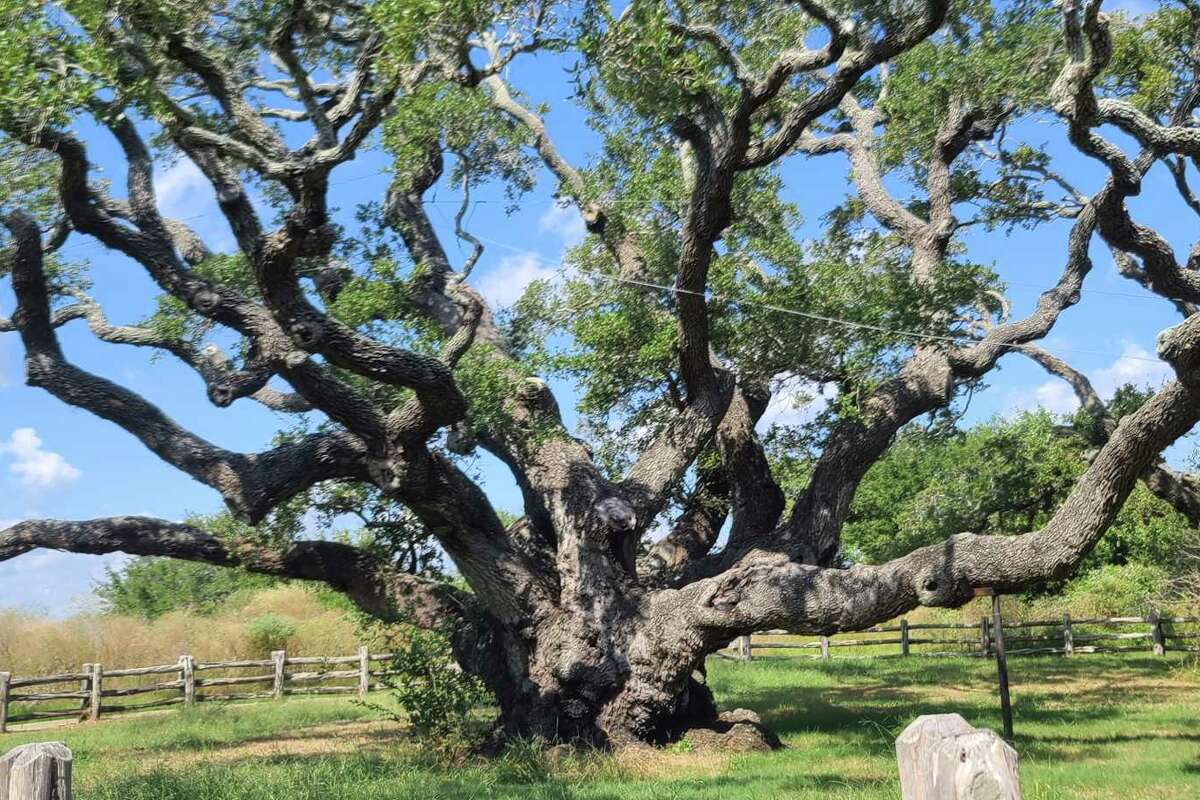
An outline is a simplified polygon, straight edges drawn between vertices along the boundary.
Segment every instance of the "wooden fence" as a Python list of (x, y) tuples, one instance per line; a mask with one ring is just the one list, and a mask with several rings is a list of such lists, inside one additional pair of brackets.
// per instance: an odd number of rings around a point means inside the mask
[[(183, 655), (176, 664), (107, 670), (100, 664), (84, 664), (80, 672), (34, 677), (19, 677), (0, 671), (0, 734), (12, 723), (43, 719), (75, 718), (95, 721), (105, 714), (215, 701), (270, 699), (279, 700), (286, 695), (353, 694), (363, 698), (371, 690), (384, 687), (371, 679), (391, 675), (396, 671), (373, 666), (393, 659), (392, 654), (372, 654), (362, 646), (357, 655), (326, 657), (288, 657), (285, 651), (274, 651), (269, 659), (216, 662), (199, 662), (191, 655)], [(151, 698), (132, 704), (124, 699), (147, 694)]]
[[(736, 639), (716, 655), (729, 660), (748, 661), (773, 654), (789, 657), (804, 657), (803, 653), (786, 653), (780, 651), (816, 651), (809, 657), (822, 659), (837, 658), (831, 652), (844, 648), (845, 657), (969, 656), (990, 657), (995, 655), (995, 638), (990, 617), (984, 617), (977, 623), (910, 623), (902, 618), (897, 625), (879, 626), (848, 634), (818, 637), (794, 635), (786, 631), (765, 631)], [(1004, 622), (1003, 633), (1007, 655), (1113, 653), (1146, 652), (1161, 656), (1168, 652), (1200, 652), (1200, 617), (1164, 617), (1153, 613), (1145, 617), (1119, 617), (1072, 619), (1067, 613), (1059, 620)]]

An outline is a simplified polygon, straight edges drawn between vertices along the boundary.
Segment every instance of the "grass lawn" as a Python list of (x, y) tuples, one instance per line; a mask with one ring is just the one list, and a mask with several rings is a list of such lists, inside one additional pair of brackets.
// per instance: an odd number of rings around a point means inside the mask
[[(902, 728), (918, 714), (956, 711), (978, 726), (999, 727), (993, 663), (971, 659), (762, 660), (750, 665), (713, 661), (709, 678), (723, 707), (755, 708), (788, 745), (777, 753), (748, 755), (691, 752), (686, 745), (663, 750), (570, 756), (559, 759), (535, 747), (518, 747), (502, 758), (447, 760), (405, 736), (402, 727), (343, 699), (294, 699), (280, 704), (216, 705), (91, 725), (0, 736), (0, 753), (27, 741), (63, 740), (75, 751), (78, 800), (422, 800), (472, 798), (529, 798), (533, 800), (740, 800), (744, 798), (899, 798), (892, 741)], [(1088, 656), (1073, 658), (1023, 658), (1011, 662), (1017, 740), (1025, 798), (1032, 800), (1063, 798), (1162, 799), (1200, 798), (1200, 673), (1177, 658)]]

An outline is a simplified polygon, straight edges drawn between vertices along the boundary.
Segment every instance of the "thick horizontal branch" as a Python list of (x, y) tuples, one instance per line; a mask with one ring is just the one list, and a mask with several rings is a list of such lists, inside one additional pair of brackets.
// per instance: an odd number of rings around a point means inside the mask
[[(1113, 417), (1087, 377), (1063, 360), (1040, 348), (1024, 348), (1023, 352), (1053, 375), (1057, 376), (1069, 384), (1084, 410), (1093, 420), (1090, 430), (1084, 432), (1093, 443), (1100, 445), (1107, 442), (1119, 424), (1119, 420)], [(1172, 469), (1160, 459), (1148, 467), (1142, 477), (1148, 489), (1156, 496), (1167, 503), (1186, 518), (1193, 527), (1200, 527), (1200, 476)]]
[(1012, 593), (1044, 581), (1065, 577), (1088, 554), (1111, 523), (1144, 470), (1156, 460), (1163, 449), (1190, 430), (1200, 418), (1200, 392), (1184, 383), (1172, 382), (1121, 423), (1047, 525), (1039, 531), (1013, 536), (961, 534), (882, 565), (835, 569), (799, 564), (781, 555), (751, 554), (723, 574), (656, 596), (656, 601), (694, 619), (694, 625), (714, 648), (735, 636), (770, 627), (811, 634), (861, 629), (899, 615), (919, 605), (955, 607), (970, 601), (975, 587), (993, 587), (997, 592)]
[(380, 618), (405, 621), (432, 628), (470, 613), (474, 603), (469, 596), (447, 585), (414, 576), (355, 547), (335, 542), (304, 540), (269, 546), (249, 541), (225, 541), (195, 526), (146, 517), (127, 516), (80, 521), (34, 520), (20, 522), (0, 532), (0, 563), (39, 548), (86, 554), (126, 553), (131, 555), (165, 557), (240, 568), (254, 572), (294, 579), (319, 581), (344, 592), (364, 610)]

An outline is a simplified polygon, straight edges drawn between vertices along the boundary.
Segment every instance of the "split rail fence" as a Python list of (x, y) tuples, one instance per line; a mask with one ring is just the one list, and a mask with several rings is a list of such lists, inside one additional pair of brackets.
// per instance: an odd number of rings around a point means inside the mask
[[(377, 679), (396, 673), (378, 662), (391, 662), (393, 654), (371, 654), (367, 647), (361, 647), (357, 655), (325, 657), (288, 657), (285, 651), (273, 651), (269, 659), (201, 662), (186, 654), (174, 664), (120, 669), (105, 669), (102, 664), (84, 664), (80, 672), (31, 677), (16, 676), (0, 671), (0, 733), (7, 731), (7, 724), (37, 720), (75, 718), (94, 721), (107, 714), (216, 701), (279, 699), (290, 695), (355, 694), (361, 698), (374, 689), (385, 688)], [(129, 703), (127, 697), (150, 696), (140, 702)]]
[[(897, 625), (878, 626), (854, 633), (819, 637), (795, 635), (783, 630), (764, 631), (736, 639), (716, 655), (729, 660), (746, 661), (764, 657), (805, 657), (805, 653), (794, 653), (786, 651), (814, 651), (809, 657), (822, 659), (837, 658), (833, 651), (841, 652), (843, 657), (949, 657), (954, 656), (995, 657), (996, 641), (991, 618), (984, 617), (977, 623), (910, 623), (902, 618)], [(1093, 653), (1150, 653), (1161, 656), (1168, 652), (1200, 652), (1200, 617), (1164, 617), (1154, 613), (1144, 617), (1117, 617), (1072, 619), (1068, 613), (1058, 620), (1005, 622), (1002, 629), (1007, 656), (1057, 654), (1068, 656)]]

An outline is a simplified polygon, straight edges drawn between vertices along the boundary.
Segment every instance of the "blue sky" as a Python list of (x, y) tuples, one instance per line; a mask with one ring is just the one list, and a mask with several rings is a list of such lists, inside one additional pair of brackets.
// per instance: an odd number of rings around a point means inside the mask
[[(124, 431), (22, 384), (21, 350), (15, 335), (0, 335), (0, 527), (26, 517), (88, 518), (120, 514), (144, 514), (172, 519), (221, 508), (216, 493), (159, 461)], [(1082, 303), (1066, 313), (1045, 345), (1087, 373), (1104, 395), (1126, 381), (1157, 386), (1170, 371), (1153, 357), (1155, 335), (1178, 319), (1171, 307), (1118, 275), (1105, 248), (1094, 243), (1095, 268), (1085, 284)], [(137, 349), (98, 343), (80, 322), (60, 331), (66, 353), (78, 364), (139, 391), (197, 433), (222, 446), (246, 451), (264, 448), (287, 419), (246, 400), (221, 410), (208, 403), (200, 381), (189, 369)], [(479, 190), (472, 215), (470, 229), (490, 243), (471, 281), (499, 306), (511, 303), (531, 280), (553, 276), (564, 247), (578, 241), (584, 230), (572, 211), (554, 205), (551, 180), (546, 179), (509, 215), (499, 188)], [(59, 615), (96, 606), (89, 587), (122, 556), (99, 557), (40, 551), (0, 564), (0, 605)], [(972, 230), (964, 239), (972, 259), (993, 264), (1009, 284), (1014, 316), (1030, 311), (1039, 292), (1052, 285), (1062, 267), (1068, 222), (1010, 234)], [(1074, 408), (1072, 392), (1019, 354), (1006, 356), (971, 402), (968, 422), (1039, 405), (1061, 413)], [(583, 165), (595, 141), (578, 110), (565, 101), (571, 92), (562, 63), (551, 56), (521, 59), (510, 68), (510, 80), (538, 101), (550, 103), (549, 128), (566, 157)], [(95, 294), (113, 322), (134, 323), (152, 311), (154, 289), (139, 266), (76, 234), (63, 254), (90, 261)], [(218, 213), (210, 189), (194, 168), (184, 163), (160, 167), (157, 182), (163, 212), (189, 221), (215, 249), (230, 249), (233, 239)], [(791, 161), (784, 169), (788, 198), (798, 204), (807, 220), (801, 236), (816, 235), (821, 215), (849, 190), (842, 156)], [(1197, 220), (1179, 204), (1165, 168), (1155, 166), (1140, 197), (1131, 202), (1136, 218), (1151, 223), (1185, 253)], [(355, 204), (382, 197), (387, 184), (386, 161), (378, 153), (365, 153), (333, 174), (332, 198), (342, 221), (351, 225)], [(1087, 193), (1096, 191), (1104, 175), (1066, 145), (1058, 122), (1031, 120), (1012, 133), (1056, 155), (1057, 165)], [(510, 477), (492, 459), (480, 458), (475, 468), (500, 507), (517, 512), (520, 503)], [(111, 139), (83, 126), (94, 160), (117, 185), (123, 177)], [(433, 215), (454, 254), (451, 220), (458, 199), (449, 186), (438, 189)], [(813, 409), (796, 409), (786, 394), (774, 402), (770, 414), (775, 419), (801, 418)], [(10, 315), (14, 303), (6, 280), (0, 284), (0, 314)], [(571, 386), (555, 382), (562, 406), (569, 411), (576, 396)], [(1171, 462), (1182, 464), (1192, 447), (1184, 441), (1169, 452)]]

